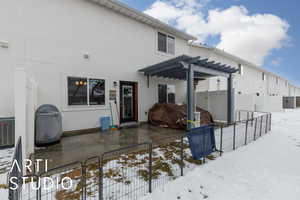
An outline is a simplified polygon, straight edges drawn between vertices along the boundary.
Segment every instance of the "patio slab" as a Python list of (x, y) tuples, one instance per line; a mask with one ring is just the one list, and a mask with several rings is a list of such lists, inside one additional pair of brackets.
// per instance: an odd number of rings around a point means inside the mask
[(59, 143), (46, 147), (38, 148), (35, 152), (34, 158), (48, 159), (48, 168), (52, 168), (73, 162), (78, 161), (85, 161), (88, 157), (99, 156), (105, 152), (136, 144), (152, 141), (156, 141), (158, 142), (164, 138), (183, 135), (185, 134), (185, 131), (166, 128), (157, 127), (147, 124), (143, 124), (136, 128), (124, 128), (116, 131), (102, 132), (97, 132), (89, 134), (79, 135), (67, 137), (63, 137)]

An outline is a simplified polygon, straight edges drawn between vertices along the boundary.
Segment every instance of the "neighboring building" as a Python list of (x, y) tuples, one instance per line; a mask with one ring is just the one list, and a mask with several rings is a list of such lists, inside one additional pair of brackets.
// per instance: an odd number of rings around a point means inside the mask
[[(63, 131), (83, 129), (99, 127), (99, 116), (110, 115), (110, 98), (116, 98), (121, 122), (140, 121), (146, 121), (149, 108), (158, 101), (167, 101), (181, 103), (186, 101), (186, 86), (184, 81), (166, 79), (152, 78), (148, 81), (146, 77), (138, 73), (138, 69), (181, 55), (199, 56), (221, 62), (241, 69), (241, 74), (235, 76), (234, 86), (237, 92), (266, 95), (299, 95), (300, 89), (291, 85), (278, 76), (278, 86), (273, 88), (275, 75), (268, 72), (236, 57), (216, 49), (192, 45), (187, 41), (195, 41), (196, 38), (129, 7), (117, 1), (107, 0), (91, 1), (79, 0), (53, 0), (49, 1), (41, 0), (0, 0), (1, 4), (0, 11), (0, 62), (1, 66), (0, 83), (1, 100), (0, 109), (0, 116), (14, 116), (14, 72), (16, 68), (24, 68), (35, 80), (38, 84), (37, 105), (52, 104), (58, 107), (62, 113), (63, 119)], [(199, 83), (199, 87), (206, 91), (223, 90), (227, 89), (226, 79), (217, 77), (208, 79)]]
[[(295, 96), (299, 95), (300, 88), (290, 84), (289, 81), (275, 74), (253, 64), (245, 60), (221, 50), (215, 48), (202, 45), (195, 44), (191, 44), (191, 49), (190, 51), (192, 55), (203, 55), (204, 58), (208, 58), (211, 60), (215, 60), (239, 68), (240, 72), (235, 74), (234, 81), (234, 88), (238, 94), (249, 94), (275, 96)], [(227, 86), (227, 81), (221, 77), (215, 77), (200, 82), (197, 89), (199, 91), (209, 91), (226, 90)]]

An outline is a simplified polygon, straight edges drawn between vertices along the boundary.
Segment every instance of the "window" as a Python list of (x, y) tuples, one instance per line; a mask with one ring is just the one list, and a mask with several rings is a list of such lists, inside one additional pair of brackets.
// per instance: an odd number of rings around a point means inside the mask
[(87, 105), (87, 80), (88, 79), (84, 78), (68, 77), (68, 105)]
[(276, 84), (278, 84), (279, 80), (278, 81), (278, 77), (276, 77)]
[(174, 85), (160, 84), (158, 86), (158, 102), (161, 103), (175, 103), (175, 87)]
[(105, 80), (101, 79), (91, 79), (79, 77), (69, 77), (67, 78), (68, 86), (68, 105), (74, 106), (77, 105), (105, 105)]
[(242, 75), (243, 73), (243, 68), (241, 64), (238, 64), (239, 74)]
[(172, 36), (164, 34), (165, 33), (158, 32), (158, 51), (170, 54), (175, 54), (175, 38)]
[(104, 105), (105, 103), (105, 80), (99, 79), (89, 79), (89, 105)]
[(171, 36), (168, 36), (167, 43), (167, 50), (169, 54), (173, 54), (174, 56), (175, 52), (175, 38)]
[(166, 35), (159, 32), (158, 35), (158, 51), (164, 52), (167, 53), (167, 37)]
[(265, 73), (262, 73), (262, 80), (265, 81)]

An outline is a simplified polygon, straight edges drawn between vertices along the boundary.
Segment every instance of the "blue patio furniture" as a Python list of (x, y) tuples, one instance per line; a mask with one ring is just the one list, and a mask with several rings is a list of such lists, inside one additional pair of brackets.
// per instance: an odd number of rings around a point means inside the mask
[(188, 139), (191, 152), (194, 159), (199, 160), (203, 159), (214, 152), (217, 151), (215, 139), (214, 128), (212, 125), (205, 125), (207, 126), (203, 126), (196, 128), (192, 129), (187, 133), (187, 137)]

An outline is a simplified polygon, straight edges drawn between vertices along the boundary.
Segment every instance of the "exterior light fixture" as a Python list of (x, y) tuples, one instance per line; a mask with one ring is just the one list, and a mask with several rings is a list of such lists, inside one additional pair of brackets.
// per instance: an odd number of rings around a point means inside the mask
[(87, 53), (86, 53), (83, 55), (84, 59), (89, 59), (90, 57), (91, 56)]
[(113, 83), (114, 87), (117, 87), (118, 83), (117, 85), (117, 81), (114, 81)]

